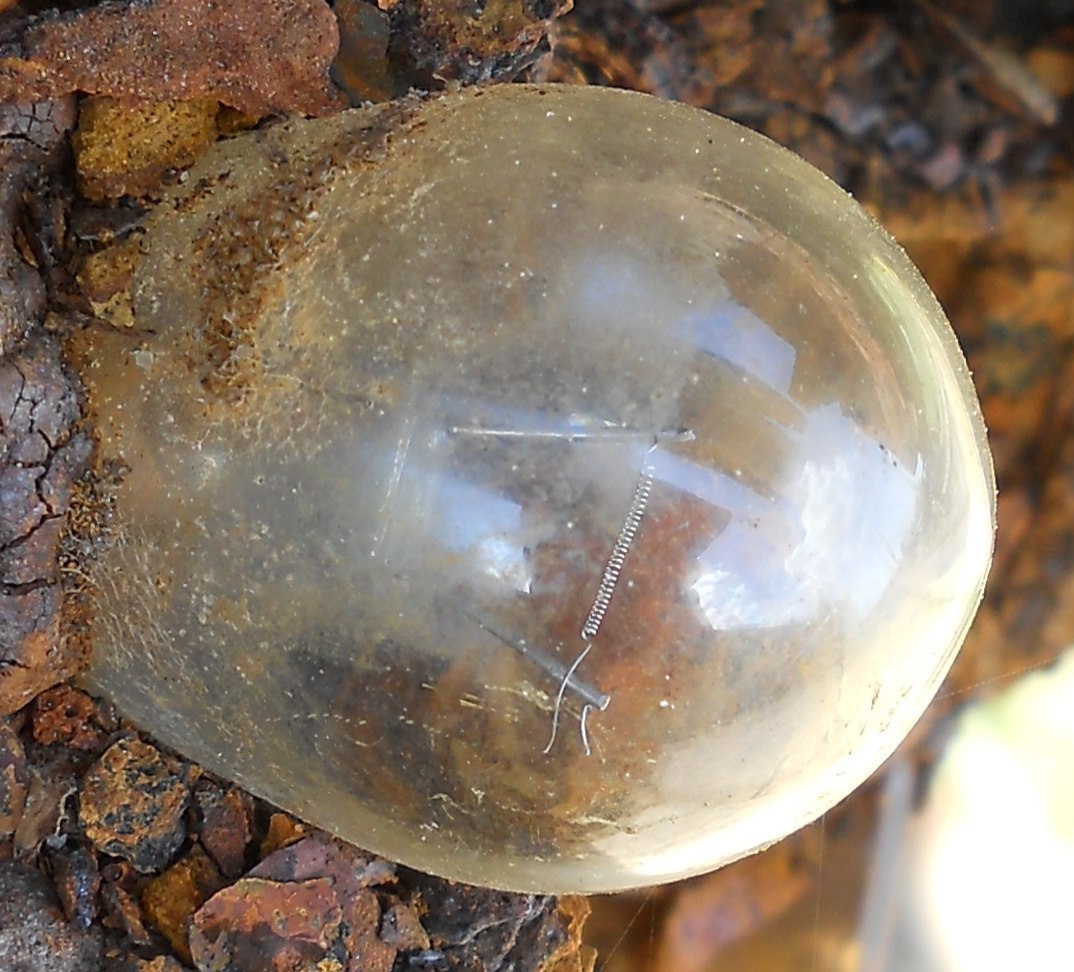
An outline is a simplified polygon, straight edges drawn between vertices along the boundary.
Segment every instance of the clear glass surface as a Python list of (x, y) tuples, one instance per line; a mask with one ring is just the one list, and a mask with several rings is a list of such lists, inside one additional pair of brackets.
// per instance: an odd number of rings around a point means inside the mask
[(91, 684), (162, 740), (314, 823), (384, 855), (451, 878), (516, 890), (595, 892), (651, 884), (711, 869), (773, 842), (821, 814), (873, 772), (919, 718), (951, 663), (981, 596), (992, 544), (994, 485), (978, 406), (959, 349), (938, 305), (901, 250), (845, 193), (796, 156), (723, 119), (645, 96), (609, 90), (503, 86), (241, 136), (216, 148), (149, 220), (134, 288), (135, 334), (96, 334), (85, 376), (101, 436), (101, 470), (119, 468), (110, 545), (90, 571), (96, 602)]

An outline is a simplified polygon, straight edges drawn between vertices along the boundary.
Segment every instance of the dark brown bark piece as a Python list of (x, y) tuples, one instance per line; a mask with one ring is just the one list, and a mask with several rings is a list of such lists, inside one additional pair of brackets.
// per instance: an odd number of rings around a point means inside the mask
[(325, 0), (232, 0), (226, 3), (205, 0), (114, 0), (87, 8), (46, 15), (31, 22), (20, 36), (18, 48), (0, 52), (0, 101), (35, 101), (79, 91), (130, 101), (213, 98), (253, 116), (285, 111), (317, 116), (339, 110), (345, 103), (328, 79), (328, 67), (339, 45), (336, 20)]
[(594, 957), (582, 949), (573, 898), (567, 898), (565, 907), (561, 909), (555, 897), (502, 892), (453, 882), (411, 871), (404, 871), (401, 880), (402, 889), (413, 894), (425, 913), (423, 920), (436, 960), (435, 968), (460, 972), (543, 972), (551, 961), (557, 963), (559, 968), (584, 970), (591, 967)]
[(234, 881), (245, 869), (248, 850), (252, 837), (253, 799), (238, 789), (223, 791), (217, 787), (211, 786), (195, 792), (195, 802), (200, 814), (200, 825), (199, 838), (201, 844), (225, 877)]
[(255, 968), (269, 972), (284, 972), (289, 968), (312, 967), (329, 957), (331, 948), (338, 948), (341, 937), (342, 914), (339, 901), (327, 879), (298, 882), (281, 882), (245, 878), (215, 896), (195, 915), (191, 935), (191, 946), (195, 967), (204, 972), (252, 972)]
[(34, 701), (32, 716), (32, 733), (35, 742), (45, 745), (64, 745), (73, 749), (92, 752), (101, 749), (109, 733), (115, 729), (115, 723), (107, 716), (102, 714), (95, 700), (86, 693), (67, 685), (60, 685), (42, 692)]
[(75, 426), (80, 418), (80, 402), (75, 383), (62, 364), (54, 338), (37, 331), (16, 354), (0, 359), (0, 715), (14, 712), (38, 693), (73, 673), (80, 662), (61, 636), (61, 593), (58, 557), (64, 515), (69, 507), (74, 486), (85, 472), (91, 445), (89, 437)]
[(53, 161), (54, 149), (74, 120), (73, 98), (40, 103), (6, 103), (0, 96), (0, 358), (11, 352), (31, 327), (42, 320), (46, 308), (47, 286), (35, 263), (35, 244), (44, 242), (44, 228), (30, 226), (30, 211), (44, 195), (41, 185), (44, 171)]
[(342, 894), (349, 895), (369, 887), (395, 882), (395, 864), (319, 832), (298, 842), (276, 851), (249, 872), (249, 876), (280, 881), (296, 881), (325, 877), (330, 878)]
[(449, 80), (472, 84), (497, 79), (509, 79), (530, 64), (545, 47), (545, 40), (554, 20), (571, 9), (572, 0), (511, 0), (489, 4), (482, 0), (383, 0), (379, 5), (390, 10), (392, 29), (388, 55), (427, 82)]
[(102, 883), (95, 856), (85, 848), (76, 844), (50, 856), (56, 889), (67, 920), (80, 929), (89, 929), (95, 920), (98, 912), (98, 894)]
[(104, 912), (103, 924), (109, 928), (115, 929), (125, 934), (134, 945), (145, 946), (151, 943), (152, 937), (146, 928), (140, 905), (131, 891), (126, 885), (126, 879), (121, 875), (112, 880), (106, 880), (101, 889), (101, 901)]
[(56, 837), (63, 827), (70, 811), (69, 802), (77, 790), (77, 772), (70, 760), (64, 758), (67, 751), (57, 750), (54, 759), (46, 759), (42, 765), (29, 767), (29, 781), (24, 810), (14, 835), (13, 850), (17, 859), (30, 860), (37, 855), (43, 842)]
[(387, 13), (365, 0), (336, 0), (332, 7), (339, 22), (340, 48), (332, 69), (332, 77), (355, 105), (368, 101), (381, 101), (403, 96), (409, 87), (402, 78), (394, 73), (388, 60), (389, 20)]
[(194, 916), (190, 939), (194, 963), (201, 972), (286, 972), (293, 967), (317, 967), (318, 962), (349, 972), (390, 972), (398, 949), (380, 936), (382, 918), (380, 901), (370, 887), (394, 881), (394, 867), (381, 859), (318, 834), (275, 852), (240, 881), (216, 894)]

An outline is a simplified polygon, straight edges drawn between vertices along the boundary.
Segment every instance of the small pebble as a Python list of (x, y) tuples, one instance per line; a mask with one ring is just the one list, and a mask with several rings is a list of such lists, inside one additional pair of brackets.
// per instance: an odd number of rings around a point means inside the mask
[(225, 876), (234, 881), (245, 869), (247, 849), (251, 839), (252, 800), (249, 796), (236, 789), (223, 792), (217, 787), (198, 790), (195, 794), (195, 801), (201, 815), (202, 824), (199, 839), (206, 851)]
[(111, 746), (87, 773), (80, 791), (81, 819), (87, 836), (101, 852), (128, 860), (138, 871), (152, 873), (162, 870), (175, 855), (186, 835), (183, 817), (189, 798), (187, 784), (168, 769), (161, 755), (154, 747), (135, 739), (124, 739)]
[(188, 963), (192, 960), (188, 940), (188, 927), (192, 915), (224, 882), (215, 865), (200, 847), (195, 848), (162, 874), (148, 882), (141, 895), (141, 903), (146, 917), (151, 924), (164, 934), (179, 957)]

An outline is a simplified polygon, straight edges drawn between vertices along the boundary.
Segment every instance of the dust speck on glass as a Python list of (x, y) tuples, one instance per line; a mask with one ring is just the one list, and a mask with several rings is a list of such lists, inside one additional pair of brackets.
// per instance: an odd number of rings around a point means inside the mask
[(101, 469), (121, 469), (109, 544), (90, 570), (95, 650), (89, 682), (162, 740), (300, 816), (382, 855), (452, 878), (514, 890), (595, 892), (656, 883), (719, 867), (815, 819), (876, 769), (921, 715), (951, 663), (980, 599), (992, 545), (994, 489), (982, 422), (962, 356), (939, 307), (903, 252), (846, 194), (799, 158), (728, 121), (649, 97), (610, 90), (502, 86), (282, 125), (220, 143), (149, 217), (133, 288), (134, 330), (92, 333), (85, 378), (101, 435)]

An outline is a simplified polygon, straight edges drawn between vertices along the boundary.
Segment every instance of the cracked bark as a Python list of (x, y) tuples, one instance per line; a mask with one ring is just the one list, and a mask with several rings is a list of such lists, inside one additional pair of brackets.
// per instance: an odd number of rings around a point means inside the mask
[(48, 184), (49, 173), (60, 153), (61, 138), (73, 119), (72, 105), (66, 101), (21, 105), (0, 105), (0, 716), (17, 710), (37, 693), (71, 674), (77, 662), (65, 653), (61, 629), (63, 600), (59, 562), (61, 532), (74, 484), (85, 472), (91, 441), (77, 426), (82, 412), (76, 382), (62, 364), (56, 340), (41, 328), (58, 263), (52, 258), (63, 229)]
[(81, 415), (77, 387), (63, 367), (54, 338), (36, 329), (16, 352), (0, 362), (0, 714), (12, 713), (41, 691), (73, 673), (78, 661), (67, 653), (61, 631), (63, 596), (58, 559), (64, 516), (70, 504), (73, 486), (86, 470), (91, 439), (76, 425)]

